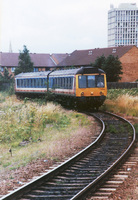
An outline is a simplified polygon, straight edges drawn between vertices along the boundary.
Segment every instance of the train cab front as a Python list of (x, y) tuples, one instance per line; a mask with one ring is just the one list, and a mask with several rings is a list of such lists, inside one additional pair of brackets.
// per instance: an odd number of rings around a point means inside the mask
[(76, 96), (79, 102), (82, 106), (94, 108), (94, 107), (97, 108), (101, 106), (104, 102), (106, 98), (107, 94), (107, 88), (106, 79), (106, 75), (104, 74), (85, 74), (83, 75), (78, 75), (76, 78), (77, 82), (76, 87)]

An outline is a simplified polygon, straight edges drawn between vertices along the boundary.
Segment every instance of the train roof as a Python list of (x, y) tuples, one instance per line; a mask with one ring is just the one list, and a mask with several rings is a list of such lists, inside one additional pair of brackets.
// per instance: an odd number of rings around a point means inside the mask
[(77, 74), (86, 74), (97, 73), (102, 74), (100, 73), (105, 73), (102, 69), (94, 67), (88, 66), (86, 67), (82, 67), (78, 70)]
[(84, 74), (88, 74), (97, 73), (102, 74), (100, 73), (105, 73), (102, 69), (96, 68), (89, 66), (88, 67), (84, 67), (72, 69), (57, 70), (49, 71), (33, 72), (21, 73), (15, 76), (15, 78), (19, 78), (40, 77), (44, 76), (44, 77), (49, 75), (50, 76), (69, 75)]
[(98, 68), (95, 68), (90, 66), (88, 67), (83, 67), (75, 69), (60, 70), (56, 70), (49, 74), (51, 75), (48, 76), (52, 76), (65, 75), (69, 75), (84, 74), (99, 73), (99, 74), (104, 73), (106, 73), (104, 71)]
[(49, 74), (51, 75), (48, 76), (52, 76), (65, 75), (75, 75), (78, 70), (79, 69), (65, 69), (61, 70), (56, 70)]
[(43, 71), (39, 72), (33, 72), (21, 73), (15, 76), (15, 78), (19, 78), (30, 77), (37, 77), (46, 76), (52, 71)]

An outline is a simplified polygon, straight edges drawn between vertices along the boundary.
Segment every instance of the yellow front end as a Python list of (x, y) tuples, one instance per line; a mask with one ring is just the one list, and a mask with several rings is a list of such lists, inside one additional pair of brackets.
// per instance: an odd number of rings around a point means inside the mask
[[(104, 75), (104, 87), (100, 87), (88, 88), (79, 88), (79, 78), (77, 77), (81, 76), (77, 74), (76, 77), (76, 97), (83, 97), (81, 96), (88, 97), (94, 97), (107, 96), (107, 90), (106, 75), (104, 74), (100, 74), (103, 75)], [(92, 74), (95, 75), (99, 75), (97, 74)]]
[[(97, 73), (99, 74), (77, 74), (76, 77), (76, 100), (78, 105), (82, 108), (94, 108), (98, 109), (104, 102), (106, 98), (107, 94), (107, 89), (106, 76), (105, 74), (101, 74)], [(98, 80), (102, 79), (102, 81), (101, 82)]]

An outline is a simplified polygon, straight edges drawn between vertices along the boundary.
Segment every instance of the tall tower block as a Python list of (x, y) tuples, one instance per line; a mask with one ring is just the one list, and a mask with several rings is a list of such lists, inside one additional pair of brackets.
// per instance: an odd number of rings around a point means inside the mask
[(111, 4), (110, 9), (108, 12), (108, 47), (113, 47), (125, 45), (134, 45), (138, 47), (138, 8), (136, 4), (137, 3), (121, 3), (118, 8), (114, 8), (113, 4), (112, 6)]

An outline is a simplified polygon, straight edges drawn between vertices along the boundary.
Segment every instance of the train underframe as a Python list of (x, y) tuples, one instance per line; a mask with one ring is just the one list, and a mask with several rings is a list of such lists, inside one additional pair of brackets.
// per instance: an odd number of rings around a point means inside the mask
[(84, 97), (86, 96), (79, 97), (68, 95), (59, 94), (51, 93), (31, 93), (25, 92), (27, 93), (21, 92), (17, 93), (16, 94), (17, 98), (18, 98), (22, 99), (26, 97), (31, 98), (42, 98), (51, 101), (55, 101), (59, 103), (64, 106), (66, 106), (72, 108), (90, 109), (94, 109), (98, 110), (98, 109), (104, 102), (106, 98), (106, 96), (100, 96)]
[(106, 98), (104, 95), (103, 96), (99, 96), (87, 97), (81, 97), (77, 99), (78, 105), (82, 107), (83, 109), (83, 107), (87, 109), (94, 109), (98, 110), (99, 108), (104, 102)]
[(99, 108), (104, 102), (106, 98), (107, 97), (103, 95), (103, 96), (86, 97), (81, 97), (69, 96), (56, 94), (55, 96), (55, 100), (59, 103), (66, 106), (73, 108), (86, 109), (94, 109), (98, 110)]

